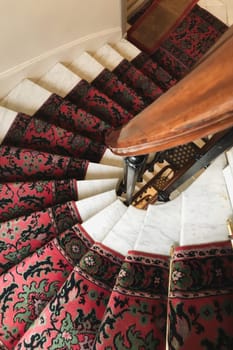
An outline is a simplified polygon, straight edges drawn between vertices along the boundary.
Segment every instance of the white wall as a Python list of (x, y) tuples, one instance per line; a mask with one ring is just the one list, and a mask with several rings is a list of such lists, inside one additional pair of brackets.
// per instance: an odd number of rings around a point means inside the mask
[(113, 40), (121, 35), (122, 25), (122, 11), (121, 0), (0, 0), (0, 95), (3, 96), (11, 86), (22, 78), (29, 75), (36, 79), (41, 73), (55, 62), (59, 60), (68, 61), (85, 48), (90, 49), (99, 45), (106, 40)]

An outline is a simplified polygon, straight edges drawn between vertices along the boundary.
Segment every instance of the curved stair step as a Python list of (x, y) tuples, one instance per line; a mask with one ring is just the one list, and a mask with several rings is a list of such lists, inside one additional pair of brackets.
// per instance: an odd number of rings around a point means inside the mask
[(109, 205), (116, 200), (116, 195), (114, 190), (112, 190), (87, 198), (75, 202), (71, 201), (38, 211), (0, 223), (0, 242), (4, 249), (0, 257), (0, 273), (4, 272), (52, 239), (77, 223), (81, 223), (97, 213), (101, 210)]
[[(86, 160), (62, 156), (40, 151), (16, 147), (0, 145), (0, 182), (25, 181), (30, 181), (41, 180), (74, 178), (78, 180), (84, 179), (87, 174), (88, 169), (89, 171), (89, 179), (99, 175), (99, 170), (105, 173), (107, 167), (99, 164), (97, 168), (95, 167), (95, 163), (91, 163)], [(113, 168), (112, 175), (114, 172), (115, 178), (119, 173), (119, 168), (115, 167), (109, 167)], [(108, 179), (109, 176), (105, 175)]]
[(121, 167), (112, 166), (108, 165), (95, 163), (89, 162), (87, 168), (85, 176), (85, 180), (100, 179), (117, 178), (121, 179), (123, 176), (123, 168)]
[[(29, 79), (24, 79), (14, 88), (10, 92), (1, 102), (3, 106), (14, 111), (24, 113), (31, 116), (36, 115), (42, 117), (47, 112), (46, 119), (49, 123), (50, 119), (55, 122), (53, 115), (59, 107), (59, 104), (62, 104), (63, 96), (55, 95), (50, 91)], [(73, 105), (70, 102), (70, 106), (67, 106), (66, 111), (69, 107), (70, 118), (72, 116), (72, 112), (77, 114), (77, 106)], [(43, 107), (47, 103), (54, 104), (52, 111), (50, 109), (50, 116), (49, 112), (45, 111)], [(85, 115), (85, 111), (81, 111), (86, 118), (95, 118), (92, 115), (88, 116)], [(70, 79), (69, 69), (67, 74)], [(70, 76), (73, 76), (72, 72)], [(79, 79), (77, 76), (77, 82)], [(39, 115), (41, 110), (41, 116)], [(61, 113), (63, 111), (58, 111)], [(56, 96), (57, 102), (55, 99)], [(54, 79), (54, 73), (53, 76)], [(52, 106), (49, 107), (52, 108)]]
[(191, 186), (182, 193), (183, 201), (182, 225), (180, 241), (180, 245), (192, 245), (198, 243), (202, 244), (206, 243), (224, 241), (228, 240), (228, 232), (226, 222), (232, 215), (232, 208), (229, 200), (222, 169), (226, 166), (226, 157), (224, 153), (216, 159), (195, 181)]
[(109, 125), (97, 117), (79, 108), (74, 104), (51, 92), (30, 80), (28, 79), (24, 79), (13, 89), (10, 92), (1, 102), (2, 105), (7, 108), (12, 110), (42, 119), (47, 122), (55, 123), (56, 125), (74, 132), (83, 132), (94, 136), (108, 129)]
[(167, 72), (175, 79), (179, 80), (183, 78), (188, 72), (189, 71), (188, 67), (170, 52), (166, 48), (162, 47), (159, 47), (151, 56), (152, 60), (156, 62)]
[(169, 202), (162, 204), (149, 205), (147, 209), (147, 214), (145, 219), (144, 230), (146, 236), (149, 231), (156, 236), (158, 232), (159, 233), (175, 241), (175, 245), (179, 245), (180, 239), (181, 224), (182, 214), (182, 196), (180, 196), (175, 199)]
[[(121, 265), (123, 258), (119, 253), (118, 257), (115, 252), (99, 243), (94, 243), (82, 256), (80, 261), (73, 270), (61, 288), (56, 294), (53, 299), (48, 300), (48, 303), (40, 314), (40, 319), (46, 316), (46, 320), (50, 320), (51, 308), (52, 304), (58, 304), (62, 294), (67, 295), (64, 291), (67, 290), (67, 286), (70, 290), (69, 295), (72, 298), (68, 298), (66, 303), (62, 303), (61, 313), (57, 314), (56, 324), (63, 316), (63, 311), (68, 312), (72, 317), (76, 317), (82, 304), (81, 299), (83, 298), (77, 293), (77, 285), (84, 283), (90, 292), (92, 284), (99, 285), (100, 293), (99, 298), (106, 300), (104, 302), (96, 303), (93, 298), (95, 305), (95, 311), (98, 307), (98, 314), (96, 321), (100, 322), (106, 306), (105, 303), (108, 299)], [(118, 200), (104, 210), (105, 214), (110, 213), (111, 220), (108, 224), (104, 224), (99, 232), (103, 238), (103, 230), (107, 233), (109, 229), (119, 218), (125, 211), (126, 209), (122, 203)], [(38, 331), (38, 326), (42, 335), (46, 334), (47, 329), (43, 329), (43, 323), (38, 322), (38, 317), (35, 321), (24, 334), (15, 348), (19, 348), (26, 341), (28, 344), (33, 338), (33, 333)], [(85, 227), (85, 222), (81, 225), (77, 225), (72, 228), (83, 242), (82, 244), (92, 240), (89, 236), (90, 232), (86, 233), (86, 229), (88, 229), (88, 220)], [(92, 222), (91, 229), (95, 236), (98, 235), (98, 239), (102, 239), (94, 229), (93, 224), (94, 222), (96, 225), (103, 213), (100, 212), (96, 217), (92, 217)], [(84, 267), (92, 267), (92, 261), (98, 261), (101, 272), (88, 270)], [(46, 345), (42, 344), (47, 348), (49, 345), (50, 337), (46, 337)], [(90, 299), (86, 305), (87, 308), (93, 307)], [(83, 252), (79, 245), (76, 244), (76, 249)], [(81, 319), (76, 321), (82, 326), (83, 322)], [(116, 219), (116, 209), (118, 217)], [(71, 292), (74, 297), (73, 299), (71, 296)], [(49, 283), (54, 282), (51, 279)], [(102, 269), (104, 266), (104, 272)]]
[(82, 80), (82, 78), (77, 75), (70, 70), (64, 65), (63, 64), (58, 62), (47, 72), (38, 80), (38, 84), (47, 90), (60, 96), (64, 99)]
[[(15, 345), (20, 334), (22, 337), (26, 330), (33, 322), (37, 317), (41, 311), (41, 307), (46, 305), (56, 294), (58, 290), (67, 277), (72, 271), (75, 264), (77, 264), (84, 254), (88, 252), (94, 241), (83, 230), (84, 226), (76, 225), (61, 234), (43, 247), (34, 252), (33, 255), (27, 257), (23, 261), (3, 275), (0, 279), (4, 279), (4, 288), (12, 289), (17, 287), (18, 295), (21, 297), (26, 293), (24, 284), (31, 288), (30, 292), (36, 297), (40, 298), (40, 296), (45, 294), (46, 298), (40, 301), (40, 309), (33, 309), (29, 297), (25, 303), (20, 307), (29, 308), (30, 312), (21, 320), (20, 313), (14, 303), (10, 309), (9, 307), (6, 313), (10, 313), (15, 316), (13, 322), (17, 327), (16, 337), (13, 338), (9, 337), (6, 343)], [(125, 208), (121, 202), (117, 201), (111, 204), (115, 207), (110, 210), (118, 210), (118, 219), (123, 213)], [(118, 220), (111, 215), (114, 222), (108, 224), (105, 228), (106, 233), (111, 226)], [(36, 272), (40, 269), (39, 277), (34, 282), (34, 274), (38, 273)], [(24, 273), (23, 279), (20, 273), (22, 265)], [(8, 276), (14, 276), (14, 284), (12, 281)], [(110, 204), (105, 215), (109, 213)], [(19, 300), (17, 305), (20, 305), (20, 299)], [(76, 252), (74, 259), (74, 251)]]
[(72, 62), (68, 68), (72, 70), (79, 76), (91, 83), (101, 74), (104, 69), (104, 66), (94, 59), (95, 58), (88, 53), (87, 52), (83, 52), (82, 54), (73, 61)]
[[(68, 131), (55, 125), (31, 116), (21, 113), (15, 114), (15, 118), (12, 123), (12, 119), (6, 120), (5, 116), (10, 113), (5, 112), (5, 107), (0, 107), (0, 122), (3, 115), (4, 131), (8, 130), (4, 136), (2, 133), (2, 144), (5, 145), (14, 146), (33, 149), (45, 152), (49, 151), (55, 154), (79, 158), (88, 159), (94, 162), (99, 162), (100, 160), (104, 163), (109, 163), (114, 165), (114, 160), (118, 164), (119, 157), (112, 154), (105, 146), (94, 139), (94, 141), (86, 136)], [(111, 162), (111, 153), (113, 161)]]
[[(86, 111), (93, 114), (93, 118), (96, 116), (102, 119), (107, 123), (115, 127), (118, 127), (131, 119), (132, 115), (117, 103), (111, 99), (105, 94), (83, 79), (66, 67), (60, 63), (57, 63), (54, 67), (47, 72), (38, 82), (39, 85), (52, 92), (70, 101), (75, 104), (80, 108), (80, 112), (85, 116), (85, 114), (82, 108)], [(46, 113), (45, 108), (41, 108), (42, 113)], [(91, 116), (87, 115), (86, 118)]]
[(103, 241), (103, 244), (118, 252), (123, 255), (127, 255), (128, 251), (133, 249), (137, 238), (143, 225), (144, 219), (146, 215), (146, 212), (136, 208), (129, 206), (126, 211), (121, 218), (112, 229)]
[(227, 160), (233, 174), (233, 148), (232, 148), (226, 152), (226, 154)]
[[(45, 180), (30, 182), (5, 182), (1, 184), (0, 213), (0, 222), (8, 221), (23, 215), (28, 215), (33, 212), (37, 211), (73, 200), (76, 201), (80, 195), (78, 189), (82, 184), (79, 185), (79, 182), (74, 179), (69, 179), (65, 180)], [(110, 183), (107, 182), (106, 187), (103, 187), (110, 190)], [(94, 190), (93, 194), (97, 194)], [(86, 181), (79, 181), (82, 183)], [(85, 194), (85, 190), (83, 194), (81, 197)], [(89, 180), (88, 182), (90, 187)]]
[(126, 39), (122, 38), (122, 39), (113, 44), (112, 45), (112, 46), (115, 50), (119, 52), (120, 55), (126, 59), (131, 62), (132, 61), (142, 53), (142, 51), (129, 41)]
[(1, 104), (5, 107), (12, 110), (30, 115), (31, 116), (35, 114), (41, 107), (51, 96), (51, 92), (41, 87), (32, 81), (28, 79), (24, 79), (10, 91), (8, 95), (1, 100)]
[(137, 47), (127, 40), (123, 38), (112, 45), (114, 49), (118, 51), (124, 58), (133, 64), (136, 68), (140, 70), (165, 91), (177, 83), (177, 79), (175, 78), (162, 67), (155, 61), (153, 61), (151, 57), (137, 48)]
[(148, 77), (135, 67), (113, 48), (109, 45), (105, 44), (94, 53), (94, 58), (98, 60), (102, 65), (112, 72), (117, 75), (119, 79), (126, 83), (127, 85), (132, 87), (140, 96), (142, 96), (145, 103), (149, 104), (159, 97), (164, 91), (158, 86)]
[[(94, 242), (91, 237), (89, 231), (87, 235), (84, 229), (89, 227), (87, 226), (78, 224), (73, 227), (62, 234), (56, 239), (55, 239), (43, 248), (43, 252), (41, 255), (41, 249), (34, 253), (32, 257), (29, 257), (23, 261), (23, 263), (29, 274), (31, 270), (36, 271), (37, 266), (46, 266), (46, 262), (42, 261), (44, 256), (49, 257), (49, 262), (55, 267), (58, 259), (57, 255), (60, 254), (59, 264), (63, 263), (63, 265), (68, 267), (65, 272), (66, 277), (70, 272), (70, 275), (66, 281), (63, 278), (64, 286), (65, 286), (74, 273), (75, 275), (75, 268), (72, 273), (70, 267), (75, 264), (78, 264), (80, 259), (84, 258), (90, 259), (90, 254), (92, 253), (91, 246)], [(59, 272), (57, 269), (55, 274), (51, 268), (51, 272), (48, 268), (45, 274), (41, 273), (35, 284), (37, 283), (37, 293), (45, 293), (45, 284), (43, 283), (46, 276), (46, 288), (52, 291), (50, 294), (46, 293), (47, 298), (43, 306), (48, 306), (53, 297), (57, 298), (59, 295), (56, 290), (61, 286), (62, 278), (57, 276)], [(123, 213), (126, 209), (122, 203), (118, 200), (106, 208), (105, 216), (109, 214), (112, 218), (112, 223), (101, 227), (107, 233), (109, 229), (114, 223)], [(32, 323), (33, 320), (37, 321), (35, 313), (31, 316), (30, 312), (27, 318), (26, 316), (18, 328), (17, 333), (21, 333), (22, 336), (30, 334), (30, 327), (29, 332), (25, 332), (25, 328), (28, 328), (31, 323), (32, 329), (36, 326)], [(21, 290), (24, 282), (21, 277), (17, 285), (18, 290)], [(95, 216), (93, 218), (96, 224), (99, 220)], [(96, 244), (92, 247), (102, 247)], [(10, 341), (16, 344), (16, 339)], [(73, 260), (74, 253), (75, 251), (75, 260)], [(15, 271), (10, 271), (11, 275)], [(56, 289), (52, 288), (55, 284)], [(17, 320), (17, 311), (15, 315)], [(71, 264), (68, 266), (67, 261)], [(93, 232), (93, 224), (91, 227)], [(99, 235), (97, 239), (101, 239)], [(13, 274), (17, 275), (17, 271)], [(28, 303), (30, 303), (30, 299), (28, 299)], [(12, 312), (11, 308), (8, 312)], [(106, 254), (109, 254), (107, 249)], [(36, 266), (35, 266), (34, 259), (36, 262)], [(113, 213), (110, 214), (109, 210)], [(113, 206), (111, 210), (109, 208)], [(42, 311), (46, 311), (46, 307), (45, 309)], [(114, 211), (115, 217), (113, 216)], [(96, 231), (94, 235), (96, 236)]]
[[(70, 201), (40, 211), (35, 211), (30, 214), (0, 223), (1, 270), (0, 281), (0, 307), (2, 311), (2, 331), (0, 335), (0, 347), (11, 349), (47, 349), (57, 347), (69, 347), (94, 348), (112, 347), (116, 340), (121, 345), (130, 334), (134, 348), (137, 341), (150, 343), (154, 347), (159, 344), (161, 348), (165, 348), (167, 318), (181, 319), (178, 314), (167, 311), (169, 293), (169, 255), (171, 246), (182, 244), (193, 244), (208, 240), (227, 240), (227, 234), (223, 226), (230, 207), (229, 203), (225, 206), (226, 196), (222, 181), (217, 180), (225, 162), (218, 162), (218, 169), (207, 174), (212, 183), (198, 179), (199, 190), (193, 186), (168, 204), (149, 206), (146, 212), (132, 207), (126, 208), (117, 197), (113, 188), (123, 172), (122, 159), (106, 151), (103, 158), (98, 160), (101, 164), (64, 156), (1, 145), (0, 150), (0, 182), (40, 178), (36, 185), (43, 186), (45, 179), (61, 179), (74, 178), (72, 193), (79, 196)], [(107, 60), (108, 70), (85, 53), (70, 66), (75, 72), (80, 70), (80, 79), (59, 63), (40, 81), (44, 88), (27, 80), (23, 82), (27, 96), (17, 88), (5, 100), (6, 105), (16, 111), (3, 110), (1, 122), (0, 143), (4, 141), (6, 135), (22, 107), (36, 117), (42, 109), (46, 117), (51, 101), (57, 101), (67, 108), (70, 104), (52, 92), (58, 93), (73, 102), (82, 100), (78, 91), (80, 87), (88, 90), (80, 113), (95, 119), (101, 132), (110, 126), (96, 118), (100, 115), (93, 113), (94, 105), (88, 107), (88, 100), (94, 90), (83, 78), (86, 74), (89, 82), (124, 106), (133, 114), (140, 112), (146, 105), (132, 87), (136, 86), (125, 73), (126, 84), (116, 77), (115, 73), (122, 75), (126, 70), (137, 73), (137, 77), (142, 77), (140, 70), (156, 83), (158, 68), (157, 63), (153, 63), (153, 71), (148, 65), (149, 58), (141, 53), (134, 57), (137, 52), (123, 40), (119, 45), (115, 44), (114, 48), (121, 53), (122, 48), (127, 46), (126, 53), (121, 55), (108, 45), (98, 50), (97, 55), (115, 58), (112, 62)], [(165, 90), (173, 83), (164, 79), (158, 86)], [(186, 302), (184, 293), (180, 305), (180, 311)], [(120, 123), (133, 116), (126, 113)], [(207, 228), (206, 220), (211, 218), (206, 213), (212, 214), (211, 222)], [(109, 98), (105, 105), (109, 108), (112, 102)], [(128, 54), (130, 63), (125, 62), (124, 57)], [(86, 114), (85, 106), (93, 115)], [(155, 87), (149, 82), (146, 87)], [(71, 128), (67, 118), (67, 129)], [(5, 182), (1, 188), (7, 190)], [(100, 98), (107, 98), (98, 92)], [(190, 190), (194, 187), (196, 196)], [(170, 59), (161, 60), (168, 63)], [(199, 308), (201, 296), (197, 303)], [(119, 116), (120, 107), (116, 110)]]
[(111, 151), (110, 149), (106, 148), (106, 149), (102, 157), (99, 162), (99, 163), (103, 165), (107, 165), (116, 167), (123, 168), (124, 164), (123, 161), (123, 157), (116, 155), (112, 152)]
[[(145, 349), (153, 349), (156, 347), (155, 342), (159, 344), (160, 350), (165, 349), (166, 345), (166, 337), (167, 301), (169, 277), (169, 257), (160, 255), (155, 253), (145, 253), (133, 250), (129, 251), (122, 264), (103, 316), (95, 337), (93, 348), (96, 349), (111, 348), (112, 344), (116, 344), (119, 349), (124, 343), (124, 339), (130, 339), (132, 334), (140, 334), (140, 342)], [(133, 347), (137, 347), (138, 341), (138, 336), (136, 340), (132, 340)], [(153, 340), (148, 339), (152, 334)]]
[(112, 228), (121, 218), (124, 214), (127, 209), (127, 207), (118, 199), (112, 203), (108, 206), (94, 215), (86, 221), (81, 224), (83, 225), (81, 225), (90, 236), (97, 242), (102, 242), (109, 233), (109, 232)]
[(84, 179), (89, 180), (93, 179), (116, 178), (122, 178), (123, 172), (123, 168), (95, 163), (85, 160), (61, 156), (34, 150), (8, 146), (0, 146), (0, 182), (25, 181), (48, 180), (54, 179), (58, 180), (62, 179), (73, 178), (80, 180)]
[(114, 71), (116, 67), (118, 67), (124, 59), (124, 57), (115, 50), (108, 44), (106, 44), (102, 46), (97, 50), (93, 53), (93, 57), (103, 66), (111, 71)]
[(79, 200), (86, 198), (105, 192), (112, 190), (115, 190), (117, 185), (119, 181), (119, 178), (107, 178), (107, 179), (87, 180), (85, 180), (77, 181), (77, 195)]
[(87, 112), (73, 103), (46, 89), (28, 79), (25, 79), (20, 83), (1, 101), (2, 105), (9, 109), (32, 116), (57, 125), (72, 132), (81, 133), (94, 139), (103, 140), (103, 134), (110, 126), (108, 123), (93, 115)]
[(128, 86), (124, 83), (113, 73), (107, 69), (101, 64), (92, 56), (88, 53), (84, 52), (76, 59), (70, 64), (68, 68), (72, 70), (76, 74), (91, 83), (101, 91), (118, 103), (127, 110), (133, 115), (135, 115), (144, 109), (146, 105), (143, 100), (132, 88)]
[[(227, 165), (223, 170), (223, 174), (227, 190), (229, 198), (231, 203), (231, 207), (233, 208), (233, 174), (229, 165)], [(232, 220), (232, 218), (228, 218), (231, 220)]]
[(181, 228), (182, 208), (182, 200), (180, 196), (178, 198), (170, 202), (160, 205), (150, 205), (148, 208), (143, 227), (139, 235), (136, 243), (134, 249), (138, 251), (168, 256), (172, 247), (179, 245), (180, 232)]
[(77, 209), (80, 216), (82, 222), (85, 221), (97, 213), (101, 210), (109, 205), (117, 199), (116, 193), (114, 189), (110, 191), (104, 192), (81, 200), (76, 202)]
[(14, 111), (7, 108), (4, 108), (0, 106), (0, 119), (1, 123), (0, 134), (0, 146), (4, 140), (4, 139), (16, 118), (18, 113)]
[[(105, 125), (104, 122), (97, 117), (86, 112), (70, 102), (65, 100), (60, 96), (55, 94), (41, 86), (28, 79), (24, 79), (13, 89), (10, 92), (1, 102), (4, 107), (8, 108), (20, 113), (24, 113), (31, 116), (35, 116), (43, 119), (48, 122), (55, 123), (62, 127), (68, 127), (68, 130), (72, 129), (73, 132), (85, 131), (85, 120), (91, 122), (92, 120), (97, 123), (96, 127), (101, 128)], [(70, 124), (64, 118), (72, 118), (73, 122), (74, 123)], [(87, 127), (87, 132), (88, 130), (88, 124)]]
[[(219, 22), (214, 16), (210, 15), (210, 22), (204, 14), (205, 10), (201, 9), (197, 4), (190, 12), (170, 34), (161, 44), (157, 50), (151, 55), (152, 59), (158, 62), (167, 71), (173, 76), (180, 79), (191, 70), (195, 63), (199, 60), (227, 29), (226, 25), (222, 23), (219, 26)], [(205, 46), (202, 45), (204, 36), (205, 38)]]
[(227, 188), (228, 193), (232, 208), (233, 208), (233, 148), (232, 148), (226, 152), (226, 156), (228, 164), (223, 170), (223, 173), (225, 181)]
[(8, 221), (23, 215), (28, 215), (32, 212), (38, 211), (55, 205), (64, 203), (72, 200), (76, 201), (115, 189), (119, 180), (118, 178), (112, 178), (114, 179), (82, 180), (78, 181), (74, 179), (62, 180), (44, 180), (32, 182), (8, 182), (1, 184), (0, 213), (0, 222)]
[[(0, 142), (4, 145), (9, 145), (39, 150), (47, 152), (49, 147), (50, 152), (57, 154), (68, 156), (88, 159), (95, 162), (100, 162), (103, 164), (115, 166), (122, 166), (122, 158), (114, 154), (102, 144), (103, 140), (99, 144), (97, 136), (97, 141), (96, 141), (93, 133), (94, 141), (88, 137), (68, 131), (45, 121), (22, 113), (18, 113), (0, 106), (0, 121), (3, 127), (0, 133)], [(22, 129), (20, 133), (18, 129)]]

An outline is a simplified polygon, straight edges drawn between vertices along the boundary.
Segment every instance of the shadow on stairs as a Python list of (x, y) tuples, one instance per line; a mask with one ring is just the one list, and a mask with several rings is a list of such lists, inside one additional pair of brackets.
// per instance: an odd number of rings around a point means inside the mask
[[(94, 53), (83, 53), (67, 67), (59, 62), (36, 83), (26, 78), (1, 101), (0, 114), (1, 127), (0, 134), (0, 311), (0, 349), (152, 349), (178, 349), (231, 349), (233, 329), (233, 287), (232, 272), (233, 254), (225, 220), (233, 213), (222, 171), (227, 164), (226, 156), (222, 155), (185, 191), (174, 200), (165, 204), (149, 205), (146, 211), (132, 206), (126, 207), (114, 190), (123, 175), (123, 159), (110, 152), (104, 143), (106, 131), (122, 126), (180, 80), (221, 35), (226, 27), (197, 5), (153, 54), (149, 56), (124, 39), (112, 45), (106, 44)], [(158, 162), (152, 168), (157, 173), (168, 165), (174, 170), (194, 157), (193, 148), (203, 146), (205, 140), (198, 140), (190, 146), (185, 145), (167, 152), (162, 164)], [(229, 150), (228, 179), (232, 179), (232, 158)], [(147, 171), (143, 181), (148, 181), (151, 175)]]

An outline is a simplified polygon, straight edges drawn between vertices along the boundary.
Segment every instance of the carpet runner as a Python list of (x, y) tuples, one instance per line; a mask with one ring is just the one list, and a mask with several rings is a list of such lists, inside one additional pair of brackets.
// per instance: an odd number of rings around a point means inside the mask
[(124, 39), (110, 46), (106, 44), (92, 55), (84, 53), (72, 62), (68, 68), (58, 63), (38, 81), (38, 85), (25, 78), (2, 102), (0, 112), (0, 247), (0, 349), (31, 349), (65, 350), (104, 349), (193, 350), (231, 349), (233, 342), (233, 254), (230, 241), (208, 242), (197, 245), (193, 242), (185, 246), (178, 246), (185, 239), (181, 226), (182, 206), (180, 197), (166, 206), (152, 206), (146, 211), (124, 206), (113, 190), (123, 173), (122, 159), (113, 155), (104, 144), (105, 134), (108, 130), (122, 126), (180, 80), (215, 42), (228, 27), (196, 5), (169, 34), (150, 56)]
[(43, 209), (54, 206), (57, 204), (62, 204), (71, 200), (75, 201), (95, 195), (99, 193), (115, 189), (118, 182), (118, 178), (114, 179), (88, 180), (76, 181), (75, 179), (65, 180), (46, 180), (30, 182), (6, 182), (1, 184), (0, 215), (0, 222), (2, 222)]
[(170, 281), (170, 287), (168, 301), (168, 337), (169, 349), (173, 350), (178, 348), (181, 349), (230, 349), (233, 341), (232, 324), (233, 287), (232, 282), (232, 246), (227, 242), (219, 243), (188, 247), (189, 246), (177, 247), (174, 252), (171, 262)]
[(138, 46), (144, 49), (144, 51), (151, 53), (160, 46), (164, 39), (168, 37), (169, 33), (173, 31), (187, 15), (193, 7), (199, 0), (158, 0), (151, 3), (145, 11), (129, 30), (128, 33), (130, 40)]

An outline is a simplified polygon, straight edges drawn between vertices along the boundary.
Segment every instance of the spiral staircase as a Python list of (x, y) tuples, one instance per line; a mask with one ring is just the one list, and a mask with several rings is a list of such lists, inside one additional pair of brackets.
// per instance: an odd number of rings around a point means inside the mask
[[(201, 48), (201, 38), (192, 55), (177, 56), (163, 45), (150, 57), (124, 38), (117, 42), (107, 43), (94, 52), (84, 52), (67, 66), (58, 63), (37, 81), (24, 79), (1, 101), (0, 112), (0, 194), (0, 310), (0, 349), (166, 349), (166, 301), (168, 290), (169, 255), (174, 247), (194, 246), (198, 244), (219, 244), (228, 239), (227, 219), (231, 218), (233, 199), (233, 151), (222, 154), (204, 171), (200, 172), (172, 194), (172, 200), (166, 203), (160, 202), (158, 194), (165, 184), (186, 165), (196, 159), (196, 154), (210, 139), (205, 138), (168, 150), (162, 160), (151, 157), (147, 161), (149, 165), (136, 185), (132, 205), (125, 205), (124, 190), (119, 191), (124, 180), (124, 158), (112, 153), (104, 143), (105, 134), (124, 125), (173, 86), (188, 73), (205, 52)], [(220, 37), (227, 27), (216, 19), (210, 23), (210, 14), (196, 6), (192, 12), (193, 17), (198, 17), (210, 30), (211, 34), (205, 44), (206, 52)], [(180, 349), (173, 340), (174, 334), (170, 333), (170, 349)], [(181, 53), (184, 42), (181, 38), (176, 51)], [(130, 309), (131, 316), (125, 319), (123, 313)], [(148, 298), (152, 301), (150, 307), (142, 301)], [(117, 310), (125, 310), (120, 317)], [(148, 321), (150, 325), (149, 332), (145, 326)]]

